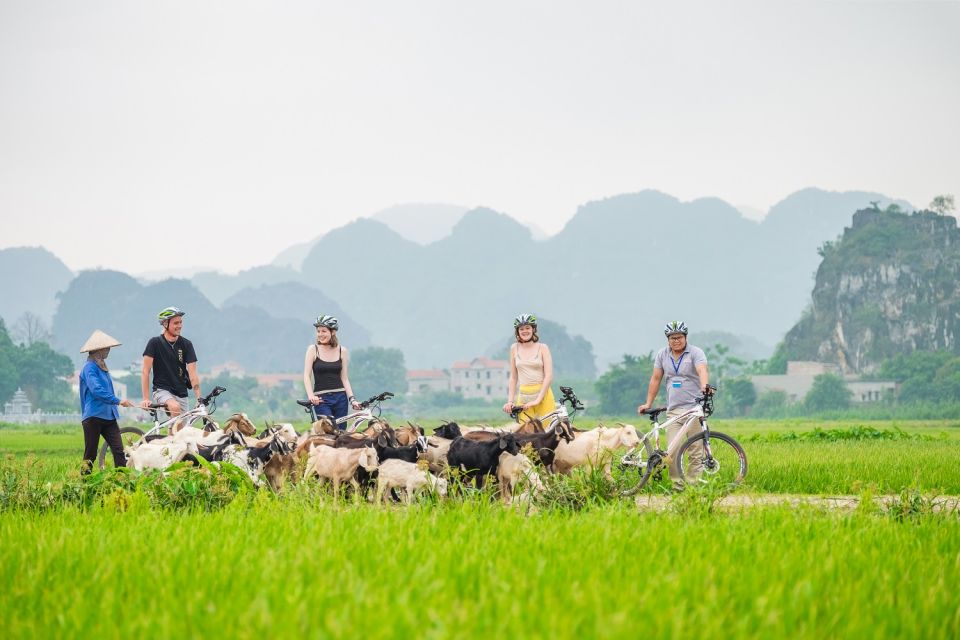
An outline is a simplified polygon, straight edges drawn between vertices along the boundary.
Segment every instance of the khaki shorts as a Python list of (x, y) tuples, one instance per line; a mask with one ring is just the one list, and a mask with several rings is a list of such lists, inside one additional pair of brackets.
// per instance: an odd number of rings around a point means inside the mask
[(177, 401), (181, 408), (181, 412), (185, 412), (188, 411), (188, 397), (181, 398), (164, 389), (157, 389), (152, 392), (151, 397), (152, 404), (166, 404), (171, 399)]

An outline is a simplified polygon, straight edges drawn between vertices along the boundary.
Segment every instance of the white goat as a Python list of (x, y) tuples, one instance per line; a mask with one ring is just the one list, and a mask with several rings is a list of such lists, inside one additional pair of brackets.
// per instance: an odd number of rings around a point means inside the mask
[(377, 485), (375, 501), (386, 500), (385, 492), (391, 489), (405, 489), (405, 502), (409, 505), (415, 492), (419, 489), (426, 487), (436, 491), (440, 496), (447, 496), (447, 481), (432, 474), (413, 463), (396, 459), (390, 459), (382, 462), (378, 467)]
[(569, 443), (561, 441), (556, 450), (554, 468), (557, 473), (569, 474), (573, 467), (585, 465), (592, 467), (601, 466), (606, 477), (612, 481), (611, 466), (614, 451), (622, 447), (632, 448), (642, 444), (634, 426), (627, 425), (616, 428), (598, 427), (590, 431), (578, 432), (575, 439)]
[(147, 469), (164, 469), (181, 460), (187, 453), (195, 455), (199, 452), (195, 442), (183, 442), (161, 443), (147, 442), (132, 450), (128, 451), (127, 458), (127, 465), (138, 472)]
[(304, 481), (312, 474), (331, 480), (334, 488), (334, 498), (338, 498), (340, 482), (349, 481), (358, 492), (360, 487), (355, 477), (355, 471), (361, 466), (370, 473), (378, 468), (378, 457), (375, 449), (371, 447), (364, 447), (356, 449), (334, 448), (323, 445), (317, 446), (311, 445), (308, 456), (308, 460), (304, 474)]
[(514, 455), (505, 452), (501, 453), (497, 473), (497, 478), (501, 494), (505, 504), (512, 504), (514, 492), (518, 487), (526, 494), (535, 494), (543, 491), (544, 487), (540, 478), (529, 458), (522, 453)]

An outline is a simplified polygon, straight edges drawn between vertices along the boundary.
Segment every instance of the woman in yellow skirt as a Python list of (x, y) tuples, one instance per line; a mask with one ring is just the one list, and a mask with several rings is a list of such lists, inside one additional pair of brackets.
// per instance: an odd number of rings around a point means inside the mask
[(552, 356), (547, 345), (540, 343), (537, 333), (537, 318), (531, 314), (522, 314), (514, 320), (516, 343), (510, 348), (510, 372), (507, 403), (503, 407), (504, 412), (510, 413), (514, 406), (521, 406), (524, 410), (520, 415), (520, 422), (528, 421), (533, 418), (541, 418), (555, 409), (555, 400), (550, 387), (553, 380)]

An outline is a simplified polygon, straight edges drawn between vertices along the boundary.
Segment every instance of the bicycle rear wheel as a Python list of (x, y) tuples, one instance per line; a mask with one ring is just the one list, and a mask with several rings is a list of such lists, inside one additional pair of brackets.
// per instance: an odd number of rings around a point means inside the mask
[[(144, 433), (141, 429), (134, 427), (125, 427), (120, 429), (121, 439), (125, 449), (142, 437)], [(114, 468), (113, 457), (108, 445), (105, 441), (100, 448), (98, 456), (98, 463), (99, 469)]]
[(724, 490), (732, 489), (742, 482), (748, 471), (747, 457), (741, 445), (732, 437), (719, 432), (712, 431), (708, 433), (699, 433), (689, 438), (680, 448), (674, 461), (675, 472), (686, 484), (704, 484)]
[[(620, 468), (625, 471), (625, 478), (629, 478), (627, 488), (620, 493), (624, 496), (631, 496), (643, 489), (655, 471), (655, 467), (659, 467), (659, 459), (654, 459), (652, 466), (650, 463), (654, 450), (647, 437), (644, 435), (641, 440), (641, 444), (636, 452), (631, 457), (631, 463), (628, 465), (621, 462)], [(638, 475), (636, 477), (631, 474), (634, 468)]]

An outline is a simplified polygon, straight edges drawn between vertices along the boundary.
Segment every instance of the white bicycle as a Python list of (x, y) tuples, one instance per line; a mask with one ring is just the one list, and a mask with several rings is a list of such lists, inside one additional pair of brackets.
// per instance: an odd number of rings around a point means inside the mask
[[(380, 403), (395, 396), (390, 392), (383, 392), (360, 403), (361, 409), (335, 420), (334, 424), (337, 429), (349, 433), (356, 432), (362, 425), (364, 429), (368, 423), (380, 421), (381, 409)], [(317, 421), (316, 405), (307, 400), (297, 400), (297, 404), (305, 408), (306, 413), (310, 414), (313, 422)]]
[[(207, 396), (199, 399), (196, 407), (178, 415), (161, 422), (159, 418), (159, 412), (167, 407), (163, 404), (150, 404), (146, 410), (153, 418), (154, 426), (146, 432), (137, 427), (122, 427), (120, 432), (124, 450), (143, 441), (147, 441), (171, 435), (170, 429), (177, 424), (182, 424), (183, 427), (196, 425), (200, 422), (199, 428), (207, 429), (216, 428), (216, 423), (209, 418), (216, 410), (215, 398), (227, 390), (217, 385)], [(100, 469), (107, 468), (108, 452), (109, 446), (105, 442), (100, 449), (98, 457), (98, 464)], [(110, 456), (110, 466), (112, 466), (112, 456)]]
[[(713, 411), (713, 397), (716, 387), (708, 385), (706, 394), (697, 400), (696, 406), (659, 424), (657, 417), (668, 409), (664, 407), (644, 411), (653, 425), (651, 431), (641, 437), (641, 445), (623, 456), (620, 462), (620, 469), (636, 468), (640, 476), (635, 485), (621, 493), (626, 496), (633, 495), (642, 490), (652, 476), (657, 482), (662, 478), (663, 468), (672, 468), (679, 480), (691, 480), (695, 478), (725, 490), (737, 486), (746, 476), (748, 468), (747, 457), (742, 447), (733, 437), (710, 429), (707, 418)], [(685, 425), (663, 451), (660, 445), (660, 432), (675, 424)], [(688, 428), (698, 421), (701, 430), (680, 443)], [(677, 451), (672, 459), (668, 451)]]

